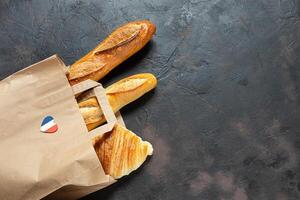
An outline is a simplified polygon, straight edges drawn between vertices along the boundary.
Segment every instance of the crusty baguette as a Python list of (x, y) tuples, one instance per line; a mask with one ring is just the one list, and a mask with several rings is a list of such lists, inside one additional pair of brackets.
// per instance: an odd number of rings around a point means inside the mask
[(148, 155), (152, 155), (153, 151), (152, 145), (148, 142), (144, 141), (139, 137), (121, 125), (117, 124), (112, 131), (105, 134), (99, 138), (95, 138), (94, 143), (94, 147), (99, 159), (106, 174), (111, 176), (116, 179), (120, 178), (123, 176), (127, 175), (138, 168), (146, 159)]
[[(137, 99), (144, 94), (149, 91), (156, 87), (157, 81), (154, 75), (147, 73), (139, 74), (128, 77), (117, 82), (112, 85), (106, 89), (106, 95), (110, 104), (112, 108), (113, 112), (117, 112), (119, 110), (124, 106)], [(82, 98), (84, 99), (79, 102), (80, 113), (82, 114), (89, 131), (105, 122), (105, 118), (103, 114), (95, 97)]]
[(90, 79), (93, 80), (98, 81), (114, 68), (122, 62), (134, 54), (142, 48), (152, 37), (156, 30), (155, 25), (151, 22), (147, 20), (136, 21), (130, 22), (118, 28), (113, 32), (102, 42), (93, 50), (70, 66), (67, 73), (67, 76), (71, 85), (73, 85), (84, 80)]

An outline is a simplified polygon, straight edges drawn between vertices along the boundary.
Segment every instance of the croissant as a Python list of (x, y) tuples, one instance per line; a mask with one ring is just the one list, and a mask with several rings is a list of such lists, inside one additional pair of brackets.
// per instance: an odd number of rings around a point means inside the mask
[(118, 124), (116, 124), (112, 131), (105, 134), (102, 137), (94, 139), (94, 147), (98, 157), (101, 163), (105, 173), (111, 176), (116, 179), (120, 178), (123, 176), (127, 175), (138, 168), (146, 159), (148, 155), (152, 155), (153, 151), (152, 145), (146, 141), (142, 141), (142, 139), (124, 127)]
[(73, 85), (84, 80), (90, 79), (93, 80), (98, 81), (118, 65), (134, 54), (147, 44), (147, 43), (152, 37), (156, 30), (155, 25), (151, 22), (147, 20), (140, 20), (127, 23), (113, 31), (109, 36), (94, 49), (86, 55), (71, 65), (67, 72), (67, 76), (71, 85)]
[[(106, 89), (106, 95), (110, 105), (111, 105), (113, 112), (116, 112), (129, 103), (137, 99), (144, 94), (149, 91), (156, 87), (157, 81), (154, 75), (147, 73), (139, 74), (128, 77), (117, 82), (112, 85)], [(80, 111), (82, 115), (89, 131), (96, 127), (100, 125), (106, 121), (101, 109), (95, 97), (93, 97), (88, 93), (80, 97), (79, 101), (79, 105)]]

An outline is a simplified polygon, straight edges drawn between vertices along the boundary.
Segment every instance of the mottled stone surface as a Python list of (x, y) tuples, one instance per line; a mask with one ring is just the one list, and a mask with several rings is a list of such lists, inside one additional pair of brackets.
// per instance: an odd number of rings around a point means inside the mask
[(0, 0), (0, 79), (35, 62), (57, 53), (69, 64), (84, 55), (116, 27), (127, 21), (148, 18), (157, 25), (157, 33), (150, 44), (139, 53), (120, 66), (102, 81), (106, 85), (126, 76), (142, 72), (152, 72), (159, 78), (158, 89), (122, 110), (128, 127), (154, 145), (154, 155), (139, 170), (110, 187), (81, 199), (135, 200), (212, 199), (226, 199), (243, 200), (250, 199), (291, 200), (300, 198), (300, 71), (300, 0), (261, 0), (257, 1), (235, 0), (101, 0), (42, 0)]

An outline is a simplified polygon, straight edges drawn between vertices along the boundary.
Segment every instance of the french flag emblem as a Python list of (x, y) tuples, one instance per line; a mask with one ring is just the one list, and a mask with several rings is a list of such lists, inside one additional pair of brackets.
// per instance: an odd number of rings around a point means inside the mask
[(48, 116), (44, 118), (41, 125), (40, 130), (41, 132), (46, 133), (54, 133), (58, 130), (58, 126), (57, 125), (54, 121), (54, 118), (52, 116)]

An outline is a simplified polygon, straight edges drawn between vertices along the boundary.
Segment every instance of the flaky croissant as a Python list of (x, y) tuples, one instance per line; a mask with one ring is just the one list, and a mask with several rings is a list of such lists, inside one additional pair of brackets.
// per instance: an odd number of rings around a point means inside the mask
[(139, 137), (121, 125), (117, 124), (112, 131), (105, 134), (101, 137), (94, 140), (94, 147), (99, 159), (106, 174), (108, 174), (116, 179), (120, 178), (123, 176), (127, 175), (138, 168), (146, 159), (148, 155), (152, 155), (153, 151), (152, 145), (148, 142), (144, 141)]

